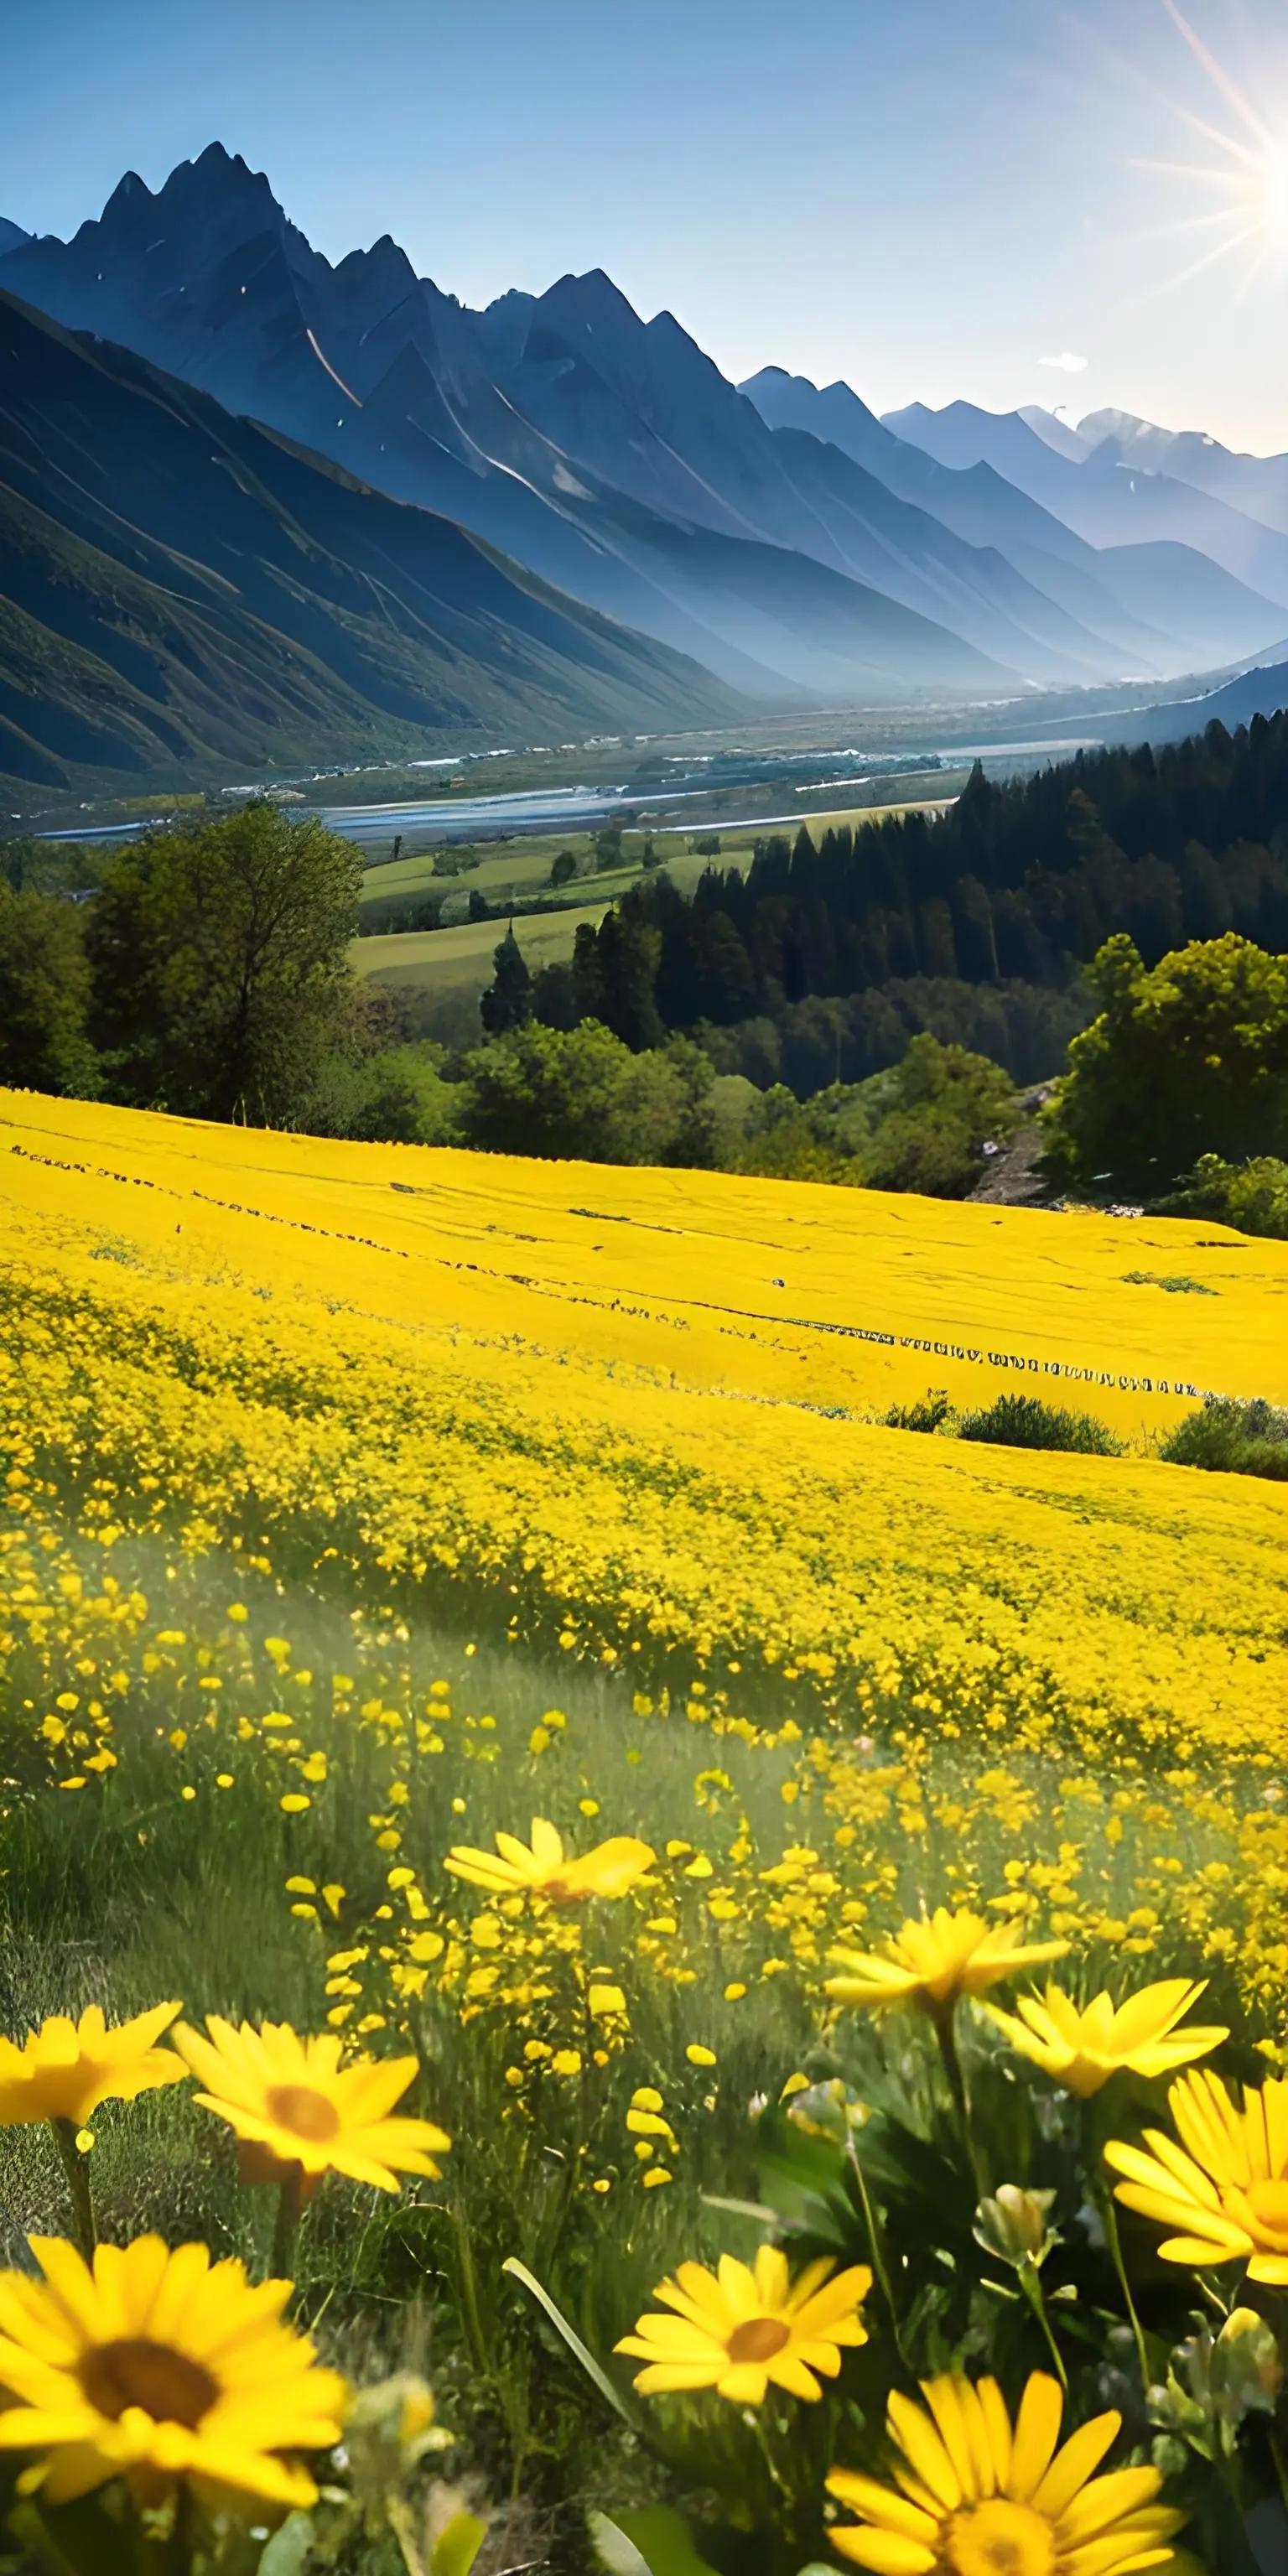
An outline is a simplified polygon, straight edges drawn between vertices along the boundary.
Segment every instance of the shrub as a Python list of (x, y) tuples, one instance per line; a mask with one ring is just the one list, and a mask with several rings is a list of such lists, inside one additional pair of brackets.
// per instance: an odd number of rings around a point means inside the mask
[(894, 1405), (882, 1418), (885, 1427), (928, 1434), (938, 1432), (954, 1411), (945, 1390), (930, 1390), (924, 1397), (905, 1407)]
[(1060, 1450), (1107, 1456), (1122, 1455), (1124, 1446), (1101, 1421), (1088, 1415), (1049, 1406), (1033, 1396), (1008, 1394), (998, 1398), (990, 1408), (964, 1416), (959, 1427), (962, 1440), (1042, 1450)]
[(1119, 932), (1098, 952), (1089, 979), (1101, 1005), (1100, 1017), (1070, 1045), (1069, 1066), (1044, 1116), (1054, 1163), (1076, 1178), (1113, 1180), (1140, 1189), (1167, 1185), (1201, 1156), (1274, 1156), (1288, 1139), (1288, 963), (1232, 932), (1170, 953), (1148, 972), (1130, 937)]
[(1216, 1472), (1247, 1474), (1288, 1482), (1288, 1411), (1276, 1410), (1263, 1399), (1241, 1400), (1209, 1395), (1200, 1409), (1186, 1416), (1161, 1445), (1159, 1455), (1169, 1462)]
[(699, 1165), (710, 1162), (709, 1059), (684, 1039), (637, 1055), (603, 1025), (589, 1019), (567, 1032), (531, 1021), (474, 1050), (466, 1060), (459, 1108), (467, 1142), (489, 1151), (607, 1162)]
[(1223, 1222), (1246, 1234), (1288, 1240), (1288, 1161), (1265, 1155), (1238, 1165), (1223, 1161), (1216, 1153), (1202, 1155), (1191, 1174), (1176, 1192), (1153, 1205), (1157, 1213), (1208, 1218)]

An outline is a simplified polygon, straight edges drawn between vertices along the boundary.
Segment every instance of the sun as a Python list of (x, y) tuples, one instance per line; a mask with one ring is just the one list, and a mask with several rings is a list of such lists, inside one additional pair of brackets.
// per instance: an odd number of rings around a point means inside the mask
[(1256, 103), (1200, 36), (1173, 0), (1160, 2), (1225, 109), (1227, 118), (1219, 123), (1173, 102), (1174, 112), (1203, 148), (1202, 156), (1185, 162), (1148, 161), (1138, 165), (1158, 175), (1188, 183), (1201, 209), (1164, 229), (1172, 237), (1187, 240), (1193, 254), (1167, 283), (1176, 286), (1223, 261), (1234, 260), (1242, 271), (1241, 288), (1246, 288), (1262, 269), (1272, 265), (1288, 277), (1288, 103), (1278, 114), (1271, 102)]
[(1259, 179), (1259, 190), (1261, 201), (1261, 228), (1268, 243), (1278, 255), (1288, 257), (1288, 136), (1274, 142), (1265, 153)]

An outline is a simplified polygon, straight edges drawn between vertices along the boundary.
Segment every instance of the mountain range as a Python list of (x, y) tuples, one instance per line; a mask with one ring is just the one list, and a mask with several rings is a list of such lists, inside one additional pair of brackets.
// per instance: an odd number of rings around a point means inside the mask
[[(77, 650), (130, 687), (127, 611), (109, 615), (110, 562), (140, 581), (208, 622), (214, 611), (255, 625), (254, 669), (279, 649), (311, 653), (341, 696), (284, 722), (271, 692), (247, 729), (296, 753), (321, 725), (329, 743), (365, 707), (363, 741), (403, 725), (493, 724), (599, 722), (730, 721), (740, 708), (990, 699), (1034, 686), (1166, 678), (1248, 662), (1288, 632), (1288, 458), (1239, 458), (1209, 440), (1103, 412), (1072, 428), (1050, 414), (910, 409), (879, 419), (846, 384), (822, 388), (773, 368), (735, 387), (666, 311), (645, 323), (601, 270), (472, 311), (416, 271), (388, 235), (332, 265), (290, 221), (265, 178), (215, 144), (152, 192), (133, 172), (69, 242), (0, 220), (4, 345), (0, 416), (4, 568), (0, 570), (0, 673), (21, 698), (24, 652), (43, 693)], [(294, 514), (331, 567), (296, 594), (287, 526)], [(211, 741), (222, 687), (216, 654), (202, 713), (185, 699), (183, 740)], [(209, 448), (190, 498), (172, 463), (180, 434)], [(47, 521), (41, 612), (32, 607), (33, 512)], [(133, 702), (117, 712), (147, 766), (150, 723)], [(3, 699), (10, 721), (56, 764), (57, 742)], [(448, 606), (428, 615), (429, 569), (451, 562)], [(27, 598), (10, 590), (10, 560), (26, 565)], [(233, 536), (253, 486), (260, 517)], [(90, 673), (65, 681), (84, 713)], [(155, 478), (146, 463), (153, 435), (165, 451)], [(23, 615), (57, 645), (12, 628)], [(177, 679), (154, 683), (154, 714)], [(62, 426), (46, 449), (51, 403)]]
[(319, 758), (395, 759), (420, 739), (430, 752), (474, 729), (549, 739), (570, 725), (728, 723), (739, 702), (703, 668), (521, 574), (452, 522), (393, 501), (111, 344), (91, 344), (0, 293), (0, 774), (38, 784), (67, 785), (69, 769), (139, 773), (224, 762), (254, 769)]

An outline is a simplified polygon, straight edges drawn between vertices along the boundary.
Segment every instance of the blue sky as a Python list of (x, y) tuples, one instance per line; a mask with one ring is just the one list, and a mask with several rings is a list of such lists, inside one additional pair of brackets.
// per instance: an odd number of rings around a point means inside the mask
[[(265, 170), (293, 217), (331, 257), (389, 230), (441, 286), (476, 304), (514, 284), (539, 290), (569, 268), (605, 267), (645, 315), (668, 305), (732, 377), (772, 361), (824, 381), (843, 375), (877, 408), (963, 396), (990, 407), (1063, 402), (1070, 418), (1109, 402), (1256, 449), (1288, 448), (1288, 8), (1283, 0), (1183, 0), (1110, 0), (635, 0), (86, 0), (16, 4), (0, 17), (0, 83), (6, 104), (0, 211), (31, 229), (68, 232), (100, 206), (127, 165), (153, 184), (215, 137)], [(1042, 363), (1065, 354), (1087, 360), (1078, 371)], [(1238, 245), (1187, 275), (1234, 233)]]

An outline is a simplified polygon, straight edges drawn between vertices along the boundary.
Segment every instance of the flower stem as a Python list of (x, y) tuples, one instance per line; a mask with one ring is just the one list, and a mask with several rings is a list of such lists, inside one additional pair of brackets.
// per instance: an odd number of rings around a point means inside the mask
[(901, 2324), (875, 2213), (853, 2135), (847, 2138), (847, 2154), (854, 2176), (866, 2226), (873, 2269), (890, 2321), (892, 2336), (897, 2353), (906, 2370), (909, 2366), (901, 2338)]
[(291, 2277), (294, 2250), (301, 2216), (303, 2168), (296, 2162), (283, 2175), (279, 2188), (269, 2266), (270, 2277), (279, 2280)]
[(1092, 2196), (1103, 2225), (1106, 2242), (1119, 2284), (1135, 2344), (1143, 2398), (1147, 2401), (1151, 2378), (1144, 2336), (1134, 2301), (1122, 2252), (1112, 2188), (1106, 2176), (1103, 2152), (1104, 2135), (1099, 2114), (1102, 2097), (1093, 2095), (1083, 2103), (1083, 2146)]
[(1288, 2464), (1285, 2460), (1282, 2444), (1272, 2425), (1268, 2430), (1268, 2442), (1282, 2501), (1288, 2510)]
[(1102, 2181), (1097, 2181), (1095, 2188), (1106, 2239), (1122, 2293), (1135, 2343), (1143, 2397), (1147, 2398), (1150, 2385), (1150, 2372), (1143, 2331), (1135, 2305), (1123, 2258), (1112, 2192)]
[(457, 2244), (459, 2284), (464, 2322), (474, 2364), (480, 2375), (486, 2375), (489, 2369), (488, 2352), (479, 2309), (477, 2285), (469, 2223), (463, 2207), (458, 2200), (453, 2209), (453, 2226)]
[(97, 2240), (87, 2159), (76, 2146), (77, 2128), (69, 2118), (55, 2117), (51, 2123), (69, 2187), (73, 2216), (73, 2233), (77, 2247), (86, 2263), (91, 2265)]
[(950, 2003), (933, 2008), (931, 2015), (944, 2071), (949, 2087), (978, 2196), (982, 2199), (987, 2193), (987, 2180), (977, 2155), (972, 2129), (969, 2101), (961, 2062), (956, 2043), (954, 2020), (955, 2006)]
[(1036, 2266), (1026, 2261), (1018, 2270), (1019, 2285), (1045, 2337), (1062, 2390), (1067, 2398), (1069, 2387), (1065, 2366), (1056, 2341)]
[(193, 2497), (186, 2482), (180, 2482), (176, 2493), (173, 2518), (165, 2553), (165, 2576), (190, 2576), (193, 2562), (194, 2524)]

